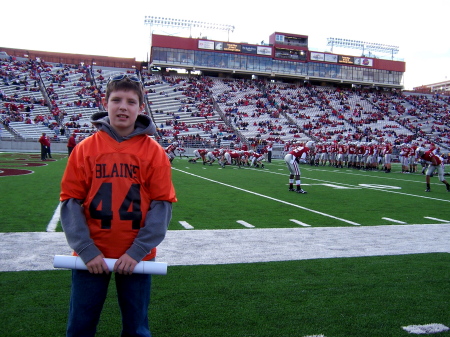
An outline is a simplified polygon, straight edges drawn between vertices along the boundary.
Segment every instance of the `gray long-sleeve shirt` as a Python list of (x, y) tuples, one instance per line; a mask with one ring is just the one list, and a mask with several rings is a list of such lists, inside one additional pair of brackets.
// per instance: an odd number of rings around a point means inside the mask
[[(81, 258), (86, 263), (95, 257), (101, 254), (100, 250), (94, 245), (94, 242), (90, 236), (89, 229), (84, 214), (81, 200), (75, 199), (69, 199), (61, 203), (61, 222), (69, 245)], [(149, 253), (151, 249), (158, 246), (164, 239), (170, 221), (172, 212), (172, 203), (165, 201), (152, 201), (150, 208), (145, 219), (145, 224), (140, 230), (132, 245), (126, 252), (130, 256), (137, 261), (141, 261), (143, 257)]]

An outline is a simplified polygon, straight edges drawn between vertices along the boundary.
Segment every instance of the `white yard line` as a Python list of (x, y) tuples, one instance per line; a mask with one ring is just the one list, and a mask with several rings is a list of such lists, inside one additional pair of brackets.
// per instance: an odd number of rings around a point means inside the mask
[(395, 223), (403, 224), (407, 224), (407, 223), (402, 221), (389, 218), (386, 217), (382, 217), (383, 220), (387, 220)]
[(56, 228), (60, 218), (60, 212), (61, 204), (59, 203), (49, 223), (48, 223), (46, 231), (49, 232), (55, 232)]
[(184, 227), (186, 229), (194, 229), (194, 227), (187, 222), (185, 221), (179, 221), (180, 225)]
[(450, 220), (445, 220), (432, 217), (424, 217), (424, 218), (432, 220), (434, 220), (446, 223), (450, 223)]
[(268, 196), (238, 187), (207, 178), (194, 174), (172, 167), (172, 169), (195, 177), (215, 183), (232, 188), (248, 193), (261, 197), (275, 201), (281, 203), (294, 207), (298, 208), (314, 213), (327, 217), (340, 221), (357, 226), (361, 226), (358, 223), (331, 215), (298, 205)]
[(312, 226), (310, 225), (309, 225), (300, 221), (299, 221), (295, 219), (290, 219), (290, 221), (295, 223), (301, 226), (308, 227)]
[(253, 228), (256, 227), (247, 222), (243, 220), (237, 220), (236, 222), (244, 226), (245, 227), (249, 228)]
[[(362, 184), (354, 185), (329, 181), (318, 179), (306, 177), (302, 174), (302, 180), (304, 179), (314, 181), (322, 182), (322, 185), (328, 184), (332, 184), (336, 186), (336, 187), (341, 186), (345, 186), (351, 188), (361, 188), (381, 191), (384, 192), (398, 194), (406, 196), (416, 197), (424, 199), (428, 199), (437, 201), (450, 202), (450, 200), (442, 199), (421, 195), (413, 194), (402, 192), (391, 190), (376, 186), (371, 186)], [(274, 172), (249, 168), (244, 169), (250, 169), (255, 171), (279, 175), (286, 175), (286, 173)], [(399, 180), (418, 183), (419, 182), (409, 180), (390, 178), (392, 180)], [(380, 178), (382, 177), (372, 176), (370, 178)], [(366, 176), (368, 175), (357, 174), (353, 174), (355, 175)], [(340, 173), (345, 173), (344, 171)]]

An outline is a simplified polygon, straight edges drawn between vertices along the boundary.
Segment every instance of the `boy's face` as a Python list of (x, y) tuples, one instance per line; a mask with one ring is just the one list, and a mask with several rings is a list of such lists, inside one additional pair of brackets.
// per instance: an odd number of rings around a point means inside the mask
[(110, 124), (115, 131), (122, 137), (127, 136), (134, 130), (135, 122), (139, 114), (144, 108), (144, 104), (139, 105), (139, 97), (135, 91), (131, 90), (116, 90), (111, 92), (108, 101), (103, 98), (103, 104), (108, 113), (110, 120)]

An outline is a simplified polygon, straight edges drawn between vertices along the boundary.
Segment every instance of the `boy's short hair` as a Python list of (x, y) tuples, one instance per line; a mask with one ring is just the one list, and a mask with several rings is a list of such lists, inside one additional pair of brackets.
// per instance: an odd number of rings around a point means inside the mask
[(132, 90), (138, 95), (139, 99), (139, 105), (142, 105), (144, 102), (144, 91), (143, 84), (139, 78), (133, 75), (125, 74), (114, 76), (109, 79), (107, 84), (105, 97), (107, 102), (110, 95), (113, 91), (122, 90)]

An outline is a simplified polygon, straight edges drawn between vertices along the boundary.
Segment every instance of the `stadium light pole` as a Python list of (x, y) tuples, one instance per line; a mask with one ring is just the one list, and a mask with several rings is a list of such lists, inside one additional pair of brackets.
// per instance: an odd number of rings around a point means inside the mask
[(338, 47), (362, 50), (363, 56), (365, 51), (371, 51), (385, 53), (390, 53), (393, 61), (395, 53), (396, 55), (399, 51), (399, 47), (397, 46), (385, 44), (367, 42), (363, 41), (346, 39), (340, 38), (335, 38), (331, 37), (327, 39), (327, 45), (330, 46), (331, 44), (331, 51), (333, 51), (333, 47)]
[(225, 24), (210, 23), (206, 22), (198, 21), (183, 19), (177, 19), (162, 17), (149, 16), (145, 16), (144, 23), (145, 25), (166, 27), (186, 29), (188, 28), (190, 33), (190, 39), (192, 36), (192, 28), (200, 28), (208, 30), (222, 30), (228, 32), (228, 42), (229, 40), (229, 33), (234, 31), (235, 27), (231, 25)]

